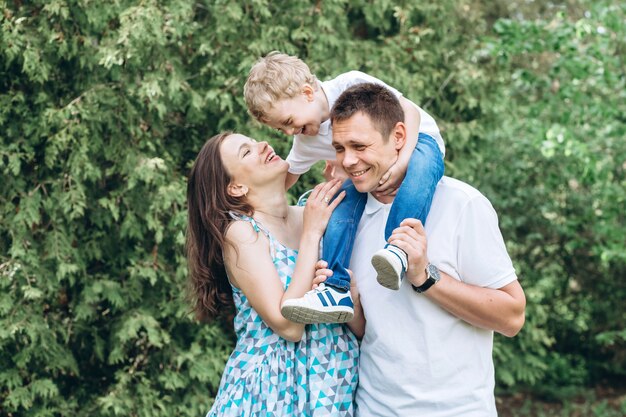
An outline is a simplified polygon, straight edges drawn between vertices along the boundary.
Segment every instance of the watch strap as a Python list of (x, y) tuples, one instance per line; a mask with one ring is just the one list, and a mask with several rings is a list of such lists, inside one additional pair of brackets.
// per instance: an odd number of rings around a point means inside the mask
[(428, 264), (425, 270), (427, 277), (426, 281), (419, 287), (411, 284), (414, 291), (418, 293), (422, 293), (426, 291), (431, 287), (437, 282), (439, 281), (440, 277), (437, 269), (433, 264)]

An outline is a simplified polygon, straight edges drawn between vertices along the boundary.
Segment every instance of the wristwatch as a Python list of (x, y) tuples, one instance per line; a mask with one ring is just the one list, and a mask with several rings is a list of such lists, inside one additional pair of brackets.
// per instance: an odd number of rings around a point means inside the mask
[(425, 269), (426, 274), (427, 278), (425, 282), (420, 286), (418, 287), (412, 284), (413, 290), (418, 293), (422, 293), (428, 290), (432, 286), (439, 281), (441, 277), (438, 268), (430, 263), (429, 262)]

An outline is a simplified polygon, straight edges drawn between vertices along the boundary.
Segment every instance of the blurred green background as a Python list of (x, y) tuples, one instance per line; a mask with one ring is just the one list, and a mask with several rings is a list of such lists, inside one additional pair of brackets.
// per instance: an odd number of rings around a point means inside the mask
[[(207, 324), (193, 321), (185, 297), (186, 264), (184, 256), (186, 174), (205, 139), (227, 128), (270, 142), (284, 158), (291, 140), (250, 120), (241, 95), (248, 69), (258, 57), (274, 49), (300, 56), (322, 81), (356, 68), (390, 83), (436, 118), (447, 144), (446, 173), (480, 188), (499, 212), (501, 227), (528, 299), (526, 326), (516, 338), (495, 337), (498, 406), (502, 415), (626, 415), (626, 284), (626, 4), (618, 1), (461, 0), (419, 1), (320, 0), (316, 1), (66, 0), (0, 1), (0, 411), (3, 416), (197, 416), (207, 412), (234, 340), (228, 320)], [(321, 179), (319, 165), (291, 190), (291, 200)], [(537, 408), (539, 399), (561, 404), (558, 411)], [(596, 397), (600, 392), (609, 395), (610, 401)]]

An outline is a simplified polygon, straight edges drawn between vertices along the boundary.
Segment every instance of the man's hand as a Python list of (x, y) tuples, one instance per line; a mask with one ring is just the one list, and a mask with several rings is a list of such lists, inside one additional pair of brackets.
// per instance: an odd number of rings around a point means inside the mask
[(408, 218), (401, 222), (400, 226), (394, 230), (388, 241), (391, 244), (403, 250), (407, 253), (408, 261), (408, 268), (406, 274), (407, 279), (415, 286), (418, 287), (424, 284), (427, 278), (425, 270), (428, 263), (427, 250), (427, 240), (426, 233), (422, 224), (418, 219)]
[[(328, 263), (323, 260), (319, 260), (315, 265), (316, 270), (315, 273), (315, 277), (313, 281), (312, 289), (317, 288), (319, 284), (325, 281), (329, 277), (333, 275), (333, 271), (330, 269), (328, 269)], [(350, 290), (354, 305), (360, 305), (359, 294), (355, 279), (353, 279), (353, 274), (351, 270), (347, 269), (348, 273), (350, 277)]]
[(329, 277), (333, 275), (333, 271), (327, 268), (328, 265), (326, 261), (320, 259), (315, 265), (315, 277), (313, 281), (312, 289), (317, 289), (318, 285), (325, 281)]

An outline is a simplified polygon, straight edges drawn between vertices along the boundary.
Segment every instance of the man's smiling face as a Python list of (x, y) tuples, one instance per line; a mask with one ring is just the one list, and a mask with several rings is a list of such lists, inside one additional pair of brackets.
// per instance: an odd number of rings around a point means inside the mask
[(377, 188), (382, 177), (396, 161), (398, 157), (398, 152), (404, 144), (404, 136), (398, 133), (397, 129), (392, 130), (389, 137), (384, 138), (368, 116), (362, 112), (358, 112), (346, 120), (336, 121), (333, 125), (333, 143), (337, 156), (337, 160), (343, 167), (359, 192), (372, 192)]

